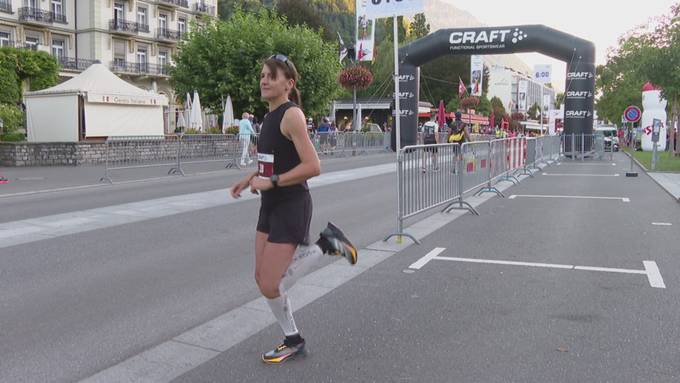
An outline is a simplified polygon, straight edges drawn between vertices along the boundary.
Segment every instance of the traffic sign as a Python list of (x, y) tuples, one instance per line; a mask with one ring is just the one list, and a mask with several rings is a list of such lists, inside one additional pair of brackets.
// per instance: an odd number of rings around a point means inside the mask
[(624, 114), (624, 118), (629, 122), (634, 123), (639, 121), (641, 117), (641, 111), (639, 107), (635, 106), (630, 106), (625, 110)]

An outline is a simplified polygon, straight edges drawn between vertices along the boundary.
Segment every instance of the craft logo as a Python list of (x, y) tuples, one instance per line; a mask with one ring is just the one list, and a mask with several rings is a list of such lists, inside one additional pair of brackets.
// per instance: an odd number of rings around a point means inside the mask
[(584, 110), (579, 110), (577, 111), (566, 111), (565, 116), (567, 118), (582, 119), (592, 117), (592, 113), (588, 111)]
[(402, 82), (414, 81), (415, 80), (415, 76), (413, 75), (400, 75), (399, 77), (399, 81)]
[(504, 29), (492, 30), (470, 31), (452, 32), (449, 37), (449, 41), (451, 45), (450, 50), (470, 50), (493, 49), (500, 49), (505, 48), (509, 37), (512, 43), (516, 44), (527, 38), (528, 34), (518, 28), (513, 29)]
[(585, 99), (593, 97), (593, 93), (588, 91), (568, 91), (567, 94), (567, 98)]
[[(415, 114), (412, 110), (400, 110), (400, 113), (401, 117), (405, 117), (412, 116)], [(396, 113), (396, 112), (394, 109), (392, 112), (393, 117)]]
[(571, 72), (567, 73), (567, 79), (572, 80), (584, 80), (593, 78), (593, 74), (590, 72)]
[[(402, 99), (407, 99), (415, 97), (414, 93), (410, 92), (399, 92), (399, 98)], [(394, 92), (393, 95), (394, 97)]]

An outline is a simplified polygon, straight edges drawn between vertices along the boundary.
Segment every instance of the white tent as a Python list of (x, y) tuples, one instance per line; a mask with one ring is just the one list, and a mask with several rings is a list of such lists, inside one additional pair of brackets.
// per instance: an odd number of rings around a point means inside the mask
[(121, 79), (111, 72), (103, 64), (94, 64), (76, 77), (54, 87), (39, 91), (26, 93), (24, 97), (27, 116), (27, 133), (29, 142), (76, 142), (82, 139), (115, 136), (164, 135), (163, 107), (169, 104), (166, 96), (140, 89)]

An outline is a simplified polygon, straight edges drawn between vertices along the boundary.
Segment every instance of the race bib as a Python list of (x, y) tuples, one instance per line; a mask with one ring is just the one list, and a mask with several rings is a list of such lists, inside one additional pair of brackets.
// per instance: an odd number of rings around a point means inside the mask
[(274, 175), (274, 154), (266, 154), (258, 153), (258, 176), (262, 178), (269, 178)]

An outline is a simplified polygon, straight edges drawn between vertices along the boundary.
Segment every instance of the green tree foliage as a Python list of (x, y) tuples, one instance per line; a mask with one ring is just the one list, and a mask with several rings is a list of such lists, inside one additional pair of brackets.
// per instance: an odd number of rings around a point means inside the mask
[(564, 102), (565, 96), (566, 95), (562, 92), (555, 94), (555, 108), (558, 109), (559, 109)]
[(609, 54), (606, 65), (599, 66), (596, 82), (598, 99), (596, 104), (599, 116), (612, 122), (619, 122), (623, 112), (628, 105), (641, 105), (641, 89), (644, 83), (649, 81), (663, 88), (664, 96), (669, 102), (673, 118), (677, 119), (680, 112), (680, 3), (673, 6), (668, 14), (653, 20), (650, 24), (637, 27), (619, 39), (619, 46)]
[(20, 141), (24, 139), (23, 134), (16, 134), (17, 130), (23, 127), (24, 121), (24, 113), (18, 106), (7, 104), (0, 104), (0, 117), (3, 121), (3, 130), (0, 136), (0, 141)]
[(178, 94), (185, 94), (196, 89), (201, 96), (202, 103), (214, 111), (221, 111), (222, 96), (231, 95), (237, 115), (244, 111), (251, 111), (263, 115), (267, 104), (260, 99), (259, 81), (263, 60), (275, 53), (284, 53), (295, 63), (301, 78), (297, 85), (301, 92), (305, 113), (312, 115), (324, 114), (328, 106), (339, 90), (336, 80), (340, 67), (337, 58), (337, 45), (324, 42), (318, 33), (305, 26), (288, 26), (285, 19), (263, 9), (257, 14), (237, 10), (227, 22), (215, 21), (203, 27), (195, 27), (175, 58), (176, 66), (171, 73), (173, 84)]
[(540, 106), (536, 103), (535, 103), (528, 109), (527, 113), (527, 117), (530, 119), (534, 120), (538, 120), (540, 113)]
[(336, 41), (337, 39), (335, 33), (326, 27), (321, 15), (317, 9), (310, 7), (304, 2), (297, 0), (278, 0), (275, 9), (281, 15), (285, 17), (289, 25), (293, 26), (300, 25), (305, 25), (320, 33), (326, 41)]
[(490, 101), (491, 109), (494, 114), (494, 120), (495, 126), (500, 126), (502, 119), (507, 113), (503, 104), (502, 100), (499, 98), (494, 96)]
[(414, 16), (414, 20), (410, 26), (410, 34), (416, 38), (421, 38), (428, 35), (430, 31), (430, 25), (427, 21), (424, 13), (419, 13)]
[(40, 90), (57, 84), (58, 80), (58, 65), (55, 59), (46, 52), (38, 52), (22, 49), (8, 48), (0, 48), (0, 103), (15, 104), (21, 102), (22, 82), (27, 81), (30, 85), (30, 90)]

